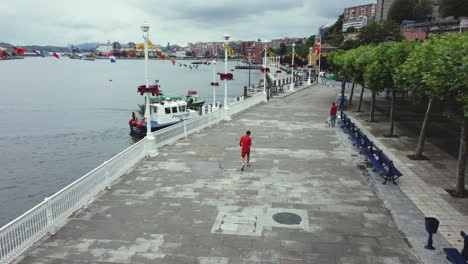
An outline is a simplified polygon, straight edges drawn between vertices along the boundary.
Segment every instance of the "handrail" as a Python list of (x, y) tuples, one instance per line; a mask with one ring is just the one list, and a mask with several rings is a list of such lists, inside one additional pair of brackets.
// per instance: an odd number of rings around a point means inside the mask
[[(149, 139), (145, 138), (130, 146), (102, 164), (71, 183), (4, 226), (0, 228), (0, 264), (5, 264), (9, 263), (19, 256), (48, 233), (52, 234), (66, 223), (67, 218), (76, 211), (87, 206), (103, 189), (111, 187), (112, 182), (136, 165), (147, 153)], [(156, 140), (156, 147), (166, 145), (224, 120), (225, 114), (224, 109), (220, 109), (202, 116), (162, 129), (152, 133)], [(236, 114), (255, 105), (265, 101), (266, 95), (261, 93), (255, 95), (248, 99), (234, 102), (230, 106), (230, 115)]]

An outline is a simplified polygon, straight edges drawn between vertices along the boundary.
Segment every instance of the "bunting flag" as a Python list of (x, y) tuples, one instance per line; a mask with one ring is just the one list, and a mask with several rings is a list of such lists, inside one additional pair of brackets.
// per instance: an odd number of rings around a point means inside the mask
[(22, 55), (28, 50), (23, 48), (12, 47), (18, 55)]
[(233, 56), (235, 55), (235, 51), (232, 49), (226, 44), (223, 45), (225, 46), (223, 46), (226, 51), (227, 49), (228, 55)]
[(317, 54), (321, 53), (321, 38), (317, 38), (315, 41), (315, 44), (313, 48), (313, 51)]
[(116, 63), (116, 59), (113, 54), (114, 53), (108, 53), (108, 57), (109, 57), (111, 63)]
[(53, 55), (55, 57), (58, 59), (60, 59), (60, 55), (59, 54), (54, 52)]
[(45, 53), (43, 51), (33, 50), (32, 51), (39, 56), (44, 57), (45, 57)]

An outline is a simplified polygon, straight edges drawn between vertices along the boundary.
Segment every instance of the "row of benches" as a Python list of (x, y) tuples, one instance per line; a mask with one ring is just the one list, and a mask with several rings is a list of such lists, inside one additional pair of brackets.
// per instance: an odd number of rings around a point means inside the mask
[(367, 160), (368, 160), (372, 163), (374, 167), (374, 171), (378, 172), (385, 180), (383, 184), (386, 184), (387, 181), (391, 181), (396, 184), (395, 180), (402, 176), (402, 174), (394, 165), (392, 160), (391, 160), (370, 140), (368, 138), (350, 119), (347, 115), (343, 113), (339, 122), (340, 126), (349, 136), (353, 141), (353, 145), (357, 146), (360, 150), (360, 153), (365, 155)]

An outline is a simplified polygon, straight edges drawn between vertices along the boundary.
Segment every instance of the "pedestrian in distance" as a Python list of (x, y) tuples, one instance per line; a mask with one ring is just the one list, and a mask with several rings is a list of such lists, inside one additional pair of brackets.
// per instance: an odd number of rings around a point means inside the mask
[(330, 125), (331, 127), (335, 127), (336, 119), (337, 109), (337, 105), (336, 107), (335, 103), (332, 103), (332, 105), (330, 109)]
[(240, 140), (239, 145), (241, 148), (241, 154), (242, 162), (241, 171), (243, 171), (245, 166), (245, 158), (247, 155), (247, 165), (249, 168), (250, 164), (250, 148), (252, 144), (252, 140), (250, 136), (251, 132), (247, 130), (246, 135), (242, 136)]

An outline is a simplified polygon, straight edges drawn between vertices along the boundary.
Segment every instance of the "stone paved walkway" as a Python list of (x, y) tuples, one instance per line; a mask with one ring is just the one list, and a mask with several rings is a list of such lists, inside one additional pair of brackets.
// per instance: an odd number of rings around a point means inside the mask
[[(140, 162), (135, 170), (124, 176), (87, 208), (74, 215), (66, 226), (31, 250), (20, 263), (164, 263), (233, 264), (237, 263), (260, 264), (341, 263), (419, 263), (387, 210), (356, 166), (354, 156), (339, 129), (326, 128), (324, 124), (330, 103), (335, 97), (334, 91), (320, 86), (314, 86), (283, 98), (273, 98), (269, 103), (260, 105), (233, 117), (232, 121), (209, 128), (176, 143), (159, 149), (160, 155)], [(248, 128), (253, 137), (252, 166), (241, 172), (238, 141)], [(273, 221), (273, 215), (279, 212), (290, 212), (302, 217), (299, 224), (285, 225)]]

